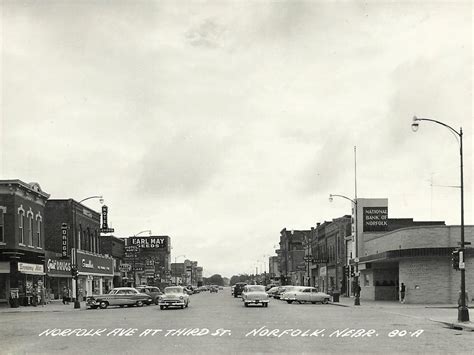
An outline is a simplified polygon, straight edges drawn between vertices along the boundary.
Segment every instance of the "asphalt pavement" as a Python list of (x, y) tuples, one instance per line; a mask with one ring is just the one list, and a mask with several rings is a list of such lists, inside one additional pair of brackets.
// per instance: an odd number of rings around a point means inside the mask
[(352, 300), (343, 298), (339, 304), (290, 304), (272, 299), (268, 308), (256, 306), (245, 307), (240, 299), (232, 297), (228, 287), (218, 293), (204, 293), (192, 295), (189, 308), (162, 310), (157, 306), (114, 308), (91, 310), (84, 307), (76, 311), (71, 304), (54, 303), (41, 307), (28, 307), (17, 309), (0, 309), (2, 332), (0, 339), (0, 354), (51, 353), (155, 353), (165, 354), (176, 353), (370, 353), (471, 353), (474, 346), (474, 332), (451, 329), (444, 324), (432, 321), (433, 317), (455, 319), (458, 311), (450, 306), (433, 308), (422, 305), (402, 305), (395, 303), (364, 303), (360, 306), (354, 306)]

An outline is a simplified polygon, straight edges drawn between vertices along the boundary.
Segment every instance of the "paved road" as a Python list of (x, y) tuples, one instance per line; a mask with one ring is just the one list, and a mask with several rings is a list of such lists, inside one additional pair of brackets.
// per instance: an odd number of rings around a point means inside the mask
[[(289, 304), (273, 299), (268, 308), (256, 307), (245, 308), (240, 299), (232, 298), (228, 288), (216, 294), (205, 293), (192, 295), (189, 309), (160, 310), (158, 306), (147, 306), (140, 308), (111, 308), (104, 310), (78, 310), (59, 312), (25, 312), (0, 314), (2, 333), (0, 340), (0, 353), (114, 353), (174, 353), (275, 352), (279, 353), (324, 352), (339, 353), (343, 352), (400, 353), (428, 352), (445, 353), (470, 353), (474, 346), (474, 333), (451, 330), (426, 319), (423, 308), (413, 308), (408, 312), (390, 308), (346, 307), (316, 304)], [(84, 329), (81, 333), (89, 332), (88, 336), (52, 336), (60, 331), (46, 335), (48, 330)], [(407, 330), (406, 335), (396, 335), (397, 331)]]

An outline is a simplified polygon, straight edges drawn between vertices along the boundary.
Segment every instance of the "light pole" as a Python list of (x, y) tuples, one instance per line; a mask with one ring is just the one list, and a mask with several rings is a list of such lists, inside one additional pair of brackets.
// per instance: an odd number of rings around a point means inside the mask
[[(358, 220), (357, 216), (358, 214), (357, 203), (357, 199), (352, 199), (346, 196), (342, 195), (334, 194), (329, 194), (329, 201), (332, 202), (334, 197), (340, 197), (350, 201), (354, 204), (354, 216), (355, 230), (354, 232), (355, 236), (354, 240), (355, 244), (355, 278), (354, 276), (356, 290), (355, 290), (354, 305), (360, 305), (359, 277), (359, 270), (358, 265), (359, 261), (358, 254)], [(337, 259), (336, 261), (336, 269), (337, 267)], [(338, 285), (335, 286), (338, 287)]]
[[(137, 254), (139, 251), (139, 247), (135, 247), (137, 248), (133, 251), (133, 287), (136, 287), (136, 260)], [(152, 233), (152, 231), (150, 230), (144, 230), (134, 234), (133, 238), (134, 237), (136, 237), (143, 233), (148, 233), (150, 237)]]
[[(176, 286), (178, 285), (177, 280), (177, 259), (180, 257), (186, 257), (186, 255), (182, 254), (184, 255), (179, 255), (175, 257), (175, 282)], [(183, 265), (184, 267), (184, 264)]]
[[(75, 270), (78, 270), (77, 249), (81, 246), (79, 245), (75, 245), (80, 243), (76, 242), (76, 206), (73, 202), (73, 228), (73, 235), (74, 257), (74, 261), (73, 265)], [(79, 293), (78, 286), (78, 271), (76, 271), (75, 280), (75, 295), (74, 308), (76, 309), (80, 309)], [(102, 204), (104, 200), (102, 195), (94, 195), (96, 196), (91, 196), (84, 199), (78, 202), (79, 205), (83, 202), (90, 199), (99, 199), (100, 203)]]
[(462, 259), (459, 260), (464, 264), (459, 267), (461, 274), (461, 304), (458, 309), (458, 322), (465, 322), (469, 321), (469, 311), (466, 302), (465, 275), (464, 258), (465, 252), (464, 227), (464, 192), (463, 169), (463, 132), (461, 126), (458, 132), (450, 126), (442, 122), (432, 119), (414, 117), (413, 118), (412, 129), (415, 133), (419, 127), (419, 121), (426, 121), (435, 123), (443, 126), (449, 129), (455, 136), (457, 139), (459, 136), (459, 143), (460, 147), (459, 151), (460, 157), (460, 179), (461, 201), (461, 229), (460, 256), (462, 253)]

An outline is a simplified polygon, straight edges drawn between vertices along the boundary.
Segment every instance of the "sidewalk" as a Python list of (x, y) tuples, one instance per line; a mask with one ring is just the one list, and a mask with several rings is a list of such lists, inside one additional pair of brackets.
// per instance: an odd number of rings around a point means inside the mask
[(54, 300), (49, 303), (43, 306), (39, 305), (35, 307), (33, 306), (21, 306), (17, 308), (11, 308), (8, 304), (4, 304), (0, 305), (0, 314), (5, 313), (14, 313), (35, 312), (64, 312), (86, 310), (87, 308), (85, 302), (81, 302), (81, 309), (74, 309), (74, 302), (70, 302), (68, 305), (64, 305), (61, 300)]
[[(474, 331), (474, 322), (463, 322), (461, 323), (457, 321), (457, 305), (453, 304), (402, 304), (397, 301), (384, 301), (360, 300), (360, 306), (354, 306), (354, 297), (340, 297), (340, 302), (336, 303), (332, 302), (331, 305), (343, 307), (351, 307), (355, 309), (365, 309), (369, 308), (374, 309), (382, 309), (390, 312), (394, 312), (411, 317), (420, 317), (430, 321), (443, 324), (451, 328), (469, 331)], [(474, 317), (474, 312), (471, 312), (471, 318)]]

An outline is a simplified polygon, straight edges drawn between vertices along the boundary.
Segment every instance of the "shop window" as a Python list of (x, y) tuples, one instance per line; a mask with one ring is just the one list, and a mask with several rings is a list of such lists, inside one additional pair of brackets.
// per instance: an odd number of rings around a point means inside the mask
[(364, 276), (364, 286), (369, 286), (369, 276), (370, 275), (366, 274)]
[(5, 242), (4, 231), (4, 215), (6, 212), (6, 207), (0, 206), (0, 243), (4, 243)]

